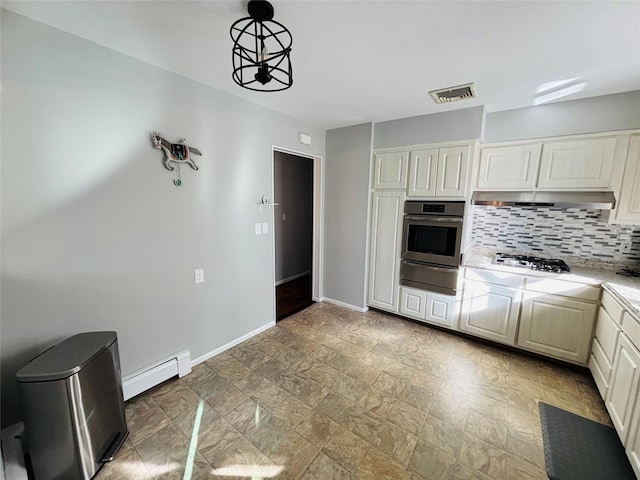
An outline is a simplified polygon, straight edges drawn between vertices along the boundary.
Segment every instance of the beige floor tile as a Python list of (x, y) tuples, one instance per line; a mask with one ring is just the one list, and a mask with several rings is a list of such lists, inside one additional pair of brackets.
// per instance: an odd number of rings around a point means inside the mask
[(127, 402), (125, 409), (127, 424), (129, 432), (129, 439), (134, 446), (169, 425), (171, 420), (152, 397), (141, 395)]
[(184, 383), (178, 380), (169, 383), (165, 385), (167, 388), (150, 393), (151, 396), (170, 418), (175, 418), (187, 412), (195, 410), (201, 400), (200, 396)]
[(419, 440), (411, 457), (408, 465), (408, 469), (418, 473), (423, 477), (430, 480), (450, 479), (456, 462), (456, 458), (443, 450), (423, 440)]
[(326, 443), (321, 451), (351, 472), (355, 473), (360, 462), (371, 445), (371, 444), (343, 427), (339, 426)]
[(461, 452), (464, 436), (464, 431), (433, 416), (428, 416), (418, 436), (420, 441), (426, 442), (432, 446), (440, 449), (451, 456), (457, 458)]
[(496, 480), (498, 478), (490, 477), (481, 472), (474, 470), (463, 464), (457, 463), (454, 470), (451, 480)]
[(503, 478), (506, 472), (507, 452), (491, 445), (465, 433), (462, 449), (459, 458), (459, 463), (469, 468), (494, 478)]
[(319, 451), (316, 447), (295, 432), (289, 431), (285, 439), (269, 455), (270, 459), (277, 465), (283, 467), (283, 473), (287, 479), (294, 480), (298, 479), (317, 456)]
[(111, 480), (116, 478), (181, 480), (197, 412), (201, 412), (192, 480), (265, 476), (273, 480), (394, 479), (412, 480), (453, 479), (533, 480), (545, 478), (538, 401), (545, 401), (606, 424), (611, 420), (589, 373), (514, 352), (373, 311), (359, 313), (321, 302), (280, 322), (275, 326), (194, 368), (188, 376), (169, 381), (126, 403), (126, 411), (131, 436), (115, 461), (100, 471), (97, 480)]
[(340, 421), (345, 410), (354, 406), (354, 402), (342, 396), (332, 392), (329, 392), (321, 402), (315, 408), (316, 411), (325, 415), (337, 422)]
[(358, 467), (357, 476), (358, 480), (370, 480), (391, 479), (402, 478), (404, 474), (405, 468), (376, 448), (371, 447), (366, 453)]
[(323, 480), (327, 479), (338, 480), (356, 480), (356, 477), (325, 454), (321, 453), (320, 452), (307, 468), (300, 478), (303, 480)]
[(295, 429), (295, 431), (320, 450), (328, 441), (338, 430), (340, 428), (338, 424), (325, 415), (316, 411), (300, 423)]
[(467, 417), (465, 428), (465, 432), (485, 442), (493, 445), (501, 449), (506, 450), (507, 446), (507, 427), (506, 423), (502, 423), (494, 419), (480, 414), (474, 411), (470, 411)]

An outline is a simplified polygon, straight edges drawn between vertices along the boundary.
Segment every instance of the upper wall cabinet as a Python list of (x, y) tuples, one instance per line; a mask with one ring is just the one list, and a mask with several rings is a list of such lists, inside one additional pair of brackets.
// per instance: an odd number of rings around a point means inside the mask
[(601, 136), (596, 137), (571, 139), (563, 141), (542, 141), (535, 143), (530, 143), (487, 146), (481, 150), (478, 172), (477, 189), (536, 190), (611, 189), (611, 177), (617, 142), (617, 136)]
[(407, 188), (408, 152), (379, 153), (374, 156), (374, 174), (373, 189), (403, 190)]
[(610, 180), (616, 142), (615, 136), (608, 138), (599, 138), (580, 141), (555, 142), (543, 144), (538, 181), (538, 187), (542, 189), (585, 188), (591, 187), (596, 188), (608, 188)]
[(640, 224), (640, 135), (631, 135), (627, 157), (619, 195), (619, 200), (613, 221), (619, 223)]
[(463, 145), (421, 150), (411, 150), (410, 156), (408, 197), (428, 197), (432, 196), (445, 197), (464, 197), (466, 189), (470, 147), (469, 145)]
[(541, 144), (486, 148), (481, 151), (478, 182), (478, 187), (489, 189), (495, 188), (528, 189), (535, 187), (539, 165), (541, 150)]

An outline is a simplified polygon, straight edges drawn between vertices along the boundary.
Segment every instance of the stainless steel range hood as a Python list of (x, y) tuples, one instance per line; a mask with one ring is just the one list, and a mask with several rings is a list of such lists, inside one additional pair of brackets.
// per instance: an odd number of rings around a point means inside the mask
[(567, 208), (598, 209), (609, 210), (615, 207), (616, 201), (613, 192), (609, 191), (587, 192), (545, 191), (526, 192), (524, 191), (475, 191), (472, 196), (471, 203), (475, 205), (504, 206), (537, 206)]

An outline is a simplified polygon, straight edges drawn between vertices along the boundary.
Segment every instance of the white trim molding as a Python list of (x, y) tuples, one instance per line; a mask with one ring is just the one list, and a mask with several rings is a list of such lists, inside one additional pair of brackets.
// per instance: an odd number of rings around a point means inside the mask
[(313, 272), (310, 271), (306, 271), (289, 277), (275, 282), (275, 286), (278, 286), (293, 280), (309, 275)]
[(211, 351), (191, 361), (191, 366), (192, 368), (199, 364), (204, 362), (209, 359), (235, 346), (272, 327), (275, 326), (276, 322), (272, 321), (250, 332), (227, 343), (222, 346)]
[(369, 306), (361, 307), (355, 306), (350, 304), (329, 298), (325, 297), (323, 297), (318, 300), (325, 302), (323, 301), (325, 301), (332, 304), (343, 307), (348, 309), (357, 311), (361, 313), (364, 313), (369, 310)]

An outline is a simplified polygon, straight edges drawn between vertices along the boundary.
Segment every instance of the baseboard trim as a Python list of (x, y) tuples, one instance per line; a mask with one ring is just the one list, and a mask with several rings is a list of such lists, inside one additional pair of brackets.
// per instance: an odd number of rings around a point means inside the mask
[(191, 366), (192, 368), (199, 364), (204, 362), (209, 359), (243, 342), (276, 325), (275, 321), (272, 321), (246, 334), (231, 341), (226, 344), (207, 353), (191, 361)]
[(280, 285), (299, 278), (309, 275), (313, 272), (309, 271), (306, 271), (281, 280), (275, 282), (275, 286), (279, 286)]
[(125, 401), (136, 396), (145, 391), (150, 389), (175, 376), (182, 377), (191, 372), (190, 352), (187, 350), (182, 350), (165, 359), (150, 365), (142, 369), (127, 375), (123, 379), (123, 396)]
[(364, 307), (360, 307), (349, 304), (333, 299), (327, 297), (323, 297), (319, 300), (321, 301), (325, 301), (329, 303), (349, 309), (357, 311), (361, 313), (364, 313), (370, 309), (366, 306)]

